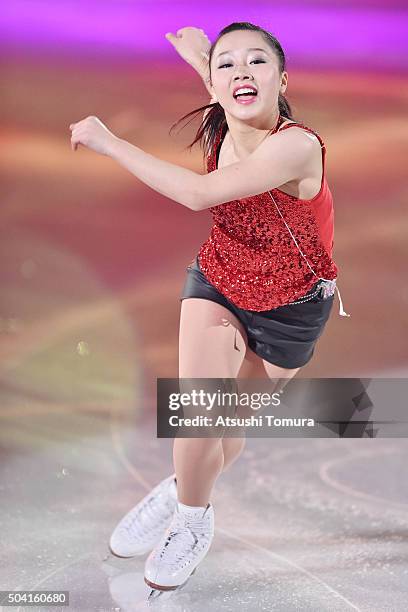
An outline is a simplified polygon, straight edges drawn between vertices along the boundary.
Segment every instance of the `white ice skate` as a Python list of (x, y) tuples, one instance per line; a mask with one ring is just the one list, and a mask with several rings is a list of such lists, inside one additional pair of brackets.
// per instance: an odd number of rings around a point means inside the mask
[(149, 599), (157, 598), (162, 592), (171, 591), (182, 588), (206, 555), (210, 547), (214, 534), (214, 507), (209, 503), (201, 518), (193, 519), (179, 512), (178, 506), (176, 506), (173, 519), (159, 543), (147, 558), (145, 566), (145, 582), (152, 590), (149, 595)]
[(130, 557), (144, 554), (152, 550), (160, 540), (171, 521), (177, 504), (177, 489), (175, 481), (175, 474), (173, 474), (162, 481), (133, 508), (124, 516), (114, 530), (110, 538), (109, 547), (112, 553), (120, 557)]

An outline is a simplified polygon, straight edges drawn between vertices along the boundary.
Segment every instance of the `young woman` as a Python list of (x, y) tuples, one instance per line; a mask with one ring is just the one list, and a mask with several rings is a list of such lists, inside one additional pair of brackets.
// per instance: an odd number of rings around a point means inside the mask
[[(161, 160), (112, 134), (98, 118), (92, 116), (70, 125), (73, 151), (80, 144), (111, 157), (154, 190), (194, 211), (212, 210), (214, 221), (211, 233), (188, 268), (182, 295), (179, 346), (179, 378), (233, 378), (251, 376), (261, 363), (268, 378), (288, 381), (310, 360), (331, 312), (336, 288), (340, 299), (340, 314), (345, 316), (336, 282), (338, 269), (332, 259), (333, 237), (333, 201), (325, 176), (325, 145), (317, 132), (293, 120), (290, 106), (284, 96), (288, 81), (283, 50), (277, 39), (264, 29), (249, 23), (233, 23), (222, 30), (212, 45), (202, 30), (188, 27), (166, 36), (183, 58), (200, 72), (212, 97), (211, 103), (187, 115), (206, 111), (195, 141), (203, 142), (207, 158), (207, 173), (203, 175)], [(109, 544), (113, 553), (125, 557), (152, 551), (146, 561), (145, 580), (152, 588), (170, 591), (184, 584), (208, 551), (214, 534), (214, 510), (210, 500), (214, 484), (221, 472), (238, 458), (245, 444), (243, 438), (176, 438), (174, 442), (174, 474), (163, 480), (122, 519), (112, 534)]]

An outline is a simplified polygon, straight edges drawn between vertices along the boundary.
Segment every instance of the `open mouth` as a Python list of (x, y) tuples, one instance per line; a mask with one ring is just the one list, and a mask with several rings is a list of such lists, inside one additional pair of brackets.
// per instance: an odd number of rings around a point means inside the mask
[(242, 103), (252, 102), (256, 99), (257, 95), (257, 90), (252, 87), (241, 87), (234, 92), (233, 96), (236, 101)]

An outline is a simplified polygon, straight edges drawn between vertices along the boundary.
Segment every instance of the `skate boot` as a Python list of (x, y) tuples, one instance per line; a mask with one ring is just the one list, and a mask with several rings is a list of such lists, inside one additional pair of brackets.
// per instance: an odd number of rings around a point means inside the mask
[(130, 557), (144, 554), (152, 550), (163, 535), (171, 520), (177, 504), (177, 490), (174, 473), (162, 481), (133, 508), (123, 517), (114, 530), (110, 538), (109, 547), (112, 553), (120, 557)]
[(190, 514), (181, 511), (179, 507), (190, 508), (179, 503), (176, 507), (172, 521), (156, 547), (147, 558), (145, 566), (145, 582), (152, 590), (149, 596), (149, 600), (157, 598), (162, 593), (179, 589), (184, 586), (189, 578), (206, 555), (210, 547), (214, 534), (214, 511), (211, 503), (201, 512)]

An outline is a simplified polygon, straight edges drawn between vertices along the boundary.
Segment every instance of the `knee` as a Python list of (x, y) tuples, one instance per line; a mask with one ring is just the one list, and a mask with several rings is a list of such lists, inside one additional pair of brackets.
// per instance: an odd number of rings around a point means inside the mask
[(207, 461), (217, 460), (222, 453), (222, 438), (193, 438), (176, 438), (174, 444), (174, 450), (176, 455), (182, 455), (187, 458), (189, 464), (193, 462), (205, 463)]
[(297, 373), (301, 369), (300, 367), (291, 369), (283, 368), (270, 363), (264, 360), (265, 370), (269, 379), (274, 383), (273, 391), (279, 392), (283, 390), (286, 385)]

